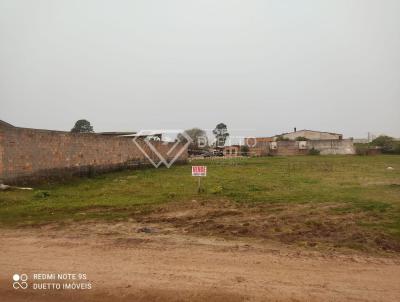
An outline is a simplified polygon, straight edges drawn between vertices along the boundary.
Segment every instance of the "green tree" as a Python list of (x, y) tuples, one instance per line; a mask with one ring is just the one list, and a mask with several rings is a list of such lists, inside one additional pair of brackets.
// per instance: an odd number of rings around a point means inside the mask
[(90, 122), (84, 119), (81, 119), (76, 122), (74, 126), (71, 130), (71, 132), (78, 133), (92, 133), (94, 132), (93, 128), (90, 123)]
[(387, 147), (392, 146), (393, 142), (394, 142), (394, 138), (385, 135), (381, 135), (374, 139), (371, 143), (371, 145), (383, 147)]
[(225, 144), (226, 140), (229, 136), (229, 135), (226, 124), (222, 123), (219, 123), (215, 128), (213, 131), (214, 136), (215, 134), (216, 142), (216, 147), (223, 147)]
[[(197, 128), (191, 128), (193, 129), (188, 129), (184, 131), (185, 135), (190, 137), (192, 141), (191, 142), (189, 146), (190, 151), (191, 150), (203, 150), (207, 148), (208, 146), (208, 141), (206, 133), (204, 130)], [(185, 142), (188, 140), (187, 139), (182, 133), (178, 134), (178, 138), (181, 142)]]

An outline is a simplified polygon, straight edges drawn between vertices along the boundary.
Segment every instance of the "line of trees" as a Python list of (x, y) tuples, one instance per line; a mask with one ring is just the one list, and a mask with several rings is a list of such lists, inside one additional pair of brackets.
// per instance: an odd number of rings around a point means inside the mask
[[(203, 150), (207, 149), (210, 145), (208, 139), (206, 131), (199, 128), (192, 128), (184, 131), (184, 134), (178, 134), (177, 140), (178, 139), (183, 142), (187, 141), (189, 137), (191, 142), (189, 148), (189, 149), (194, 150)], [(225, 144), (229, 134), (226, 124), (222, 123), (216, 124), (216, 128), (212, 131), (215, 137), (215, 141), (212, 145), (215, 147), (223, 147)], [(85, 119), (81, 119), (76, 122), (74, 126), (71, 130), (71, 132), (76, 133), (94, 133), (93, 127), (89, 121)]]

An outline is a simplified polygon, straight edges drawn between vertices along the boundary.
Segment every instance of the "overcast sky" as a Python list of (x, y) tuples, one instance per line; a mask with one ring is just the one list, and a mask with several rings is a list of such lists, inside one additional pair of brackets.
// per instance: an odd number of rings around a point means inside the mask
[(80, 1), (64, 0), (0, 0), (0, 118), (17, 126), (65, 130), (70, 130), (76, 119), (87, 118), (98, 131), (156, 129), (184, 129), (192, 127), (212, 128), (219, 122), (226, 123), (232, 134), (268, 136), (297, 128), (339, 132), (347, 136), (366, 137), (368, 131), (400, 137), (400, 0), (259, 0), (182, 0)]

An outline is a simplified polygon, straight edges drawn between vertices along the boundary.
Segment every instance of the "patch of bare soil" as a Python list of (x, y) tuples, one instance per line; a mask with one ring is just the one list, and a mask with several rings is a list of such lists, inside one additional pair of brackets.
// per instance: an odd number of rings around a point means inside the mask
[(318, 205), (259, 204), (247, 205), (239, 205), (228, 201), (212, 202), (201, 202), (193, 201), (185, 204), (169, 204), (148, 215), (135, 217), (137, 221), (145, 223), (160, 223), (180, 230), (185, 233), (197, 234), (209, 236), (220, 236), (228, 238), (246, 237), (273, 240), (288, 244), (333, 250), (348, 248), (371, 252), (400, 252), (400, 241), (376, 230), (359, 227), (359, 221), (374, 223), (376, 218), (372, 215), (367, 217), (365, 213), (342, 213), (335, 215), (334, 209), (339, 205), (334, 204)]
[[(110, 301), (400, 301), (400, 257), (394, 253), (381, 257), (349, 250), (345, 253), (327, 249), (307, 248), (281, 243), (274, 240), (299, 221), (292, 218), (290, 210), (275, 209), (276, 214), (270, 209), (238, 207), (228, 203), (204, 203), (193, 202), (185, 204), (170, 204), (149, 214), (138, 214), (128, 222), (104, 223), (93, 222), (73, 223), (64, 226), (50, 225), (28, 229), (0, 230), (0, 296), (2, 301), (97, 301), (101, 302)], [(25, 273), (31, 275), (35, 273), (85, 273), (92, 285), (91, 290), (17, 290), (12, 288), (12, 277), (14, 273)], [(314, 222), (308, 226), (318, 236), (326, 236), (314, 229)], [(268, 235), (269, 231), (279, 227), (282, 231), (275, 231)], [(309, 215), (303, 219), (316, 219)], [(301, 212), (301, 208), (291, 210)]]

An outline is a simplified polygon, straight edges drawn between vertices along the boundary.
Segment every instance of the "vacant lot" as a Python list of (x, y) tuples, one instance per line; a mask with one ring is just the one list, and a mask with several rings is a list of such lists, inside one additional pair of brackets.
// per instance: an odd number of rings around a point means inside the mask
[(50, 184), (38, 186), (32, 191), (13, 190), (0, 193), (0, 224), (7, 227), (44, 225), (50, 223), (62, 224), (96, 219), (116, 221), (132, 220), (147, 223), (163, 223), (188, 233), (226, 237), (254, 237), (314, 248), (326, 248), (330, 249), (345, 248), (379, 252), (400, 252), (400, 156), (377, 156), (373, 157), (349, 156), (305, 156), (301, 157), (277, 157), (242, 159), (222, 159), (198, 161), (191, 163), (208, 165), (208, 176), (203, 179), (203, 192), (197, 193), (197, 180), (191, 176), (191, 164), (169, 168), (127, 171), (74, 180), (64, 184)]
[[(361, 157), (357, 156), (341, 157), (306, 156), (197, 161), (192, 164), (207, 164), (208, 175), (203, 181), (203, 192), (197, 193), (197, 180), (191, 176), (191, 164), (171, 168), (127, 171), (74, 180), (64, 184), (51, 184), (38, 186), (32, 191), (15, 190), (0, 192), (0, 295), (8, 301), (104, 301), (378, 301), (399, 301), (400, 253), (400, 156)], [(13, 290), (10, 277), (16, 272), (31, 274), (41, 272), (82, 272), (88, 275), (94, 287), (89, 291)]]

